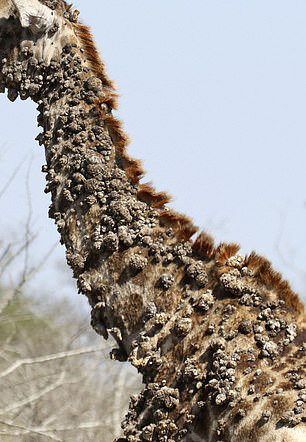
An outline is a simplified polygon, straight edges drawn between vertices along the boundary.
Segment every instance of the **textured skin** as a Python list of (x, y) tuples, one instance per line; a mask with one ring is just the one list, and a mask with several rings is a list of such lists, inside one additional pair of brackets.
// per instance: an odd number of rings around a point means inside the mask
[[(47, 31), (43, 21), (39, 30), (20, 22), (20, 11), (4, 0), (0, 2), (0, 91), (7, 89), (9, 100), (32, 98), (38, 105), (38, 123), (43, 128), (37, 139), (45, 147), (46, 164), (43, 168), (47, 181), (46, 192), (51, 192), (52, 200), (49, 214), (55, 221), (80, 290), (87, 297), (92, 308), (92, 324), (95, 330), (106, 338), (110, 332), (119, 345), (112, 353), (113, 358), (130, 361), (143, 375), (145, 386), (139, 397), (132, 398), (129, 412), (123, 424), (124, 436), (120, 442), (156, 441), (215, 442), (280, 442), (305, 440), (305, 316), (303, 304), (265, 259), (252, 254), (246, 258), (238, 254), (239, 247), (234, 244), (216, 246), (204, 232), (194, 242), (189, 239), (196, 230), (189, 219), (167, 209), (168, 194), (140, 184), (141, 165), (126, 154), (127, 138), (111, 112), (116, 103), (116, 95), (86, 27), (77, 23), (78, 14), (60, 0), (48, 0), (40, 2), (54, 13), (54, 25)], [(37, 1), (26, 3), (34, 7)]]

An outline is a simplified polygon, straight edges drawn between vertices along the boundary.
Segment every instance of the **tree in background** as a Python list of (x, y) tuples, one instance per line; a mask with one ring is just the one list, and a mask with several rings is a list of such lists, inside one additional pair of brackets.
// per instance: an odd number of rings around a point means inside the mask
[[(46, 304), (43, 292), (36, 296), (31, 290), (31, 274), (36, 267), (29, 273), (21, 270), (21, 276), (8, 287), (0, 286), (0, 302), (2, 306), (0, 314), (0, 439), (4, 442), (19, 441), (24, 442), (39, 441), (98, 441), (102, 433), (108, 441), (120, 434), (120, 423), (127, 407), (128, 397), (139, 388), (135, 374), (128, 367), (109, 360), (110, 344), (106, 344), (91, 330), (87, 321), (69, 299), (58, 302), (49, 299)], [(0, 274), (4, 271), (18, 274), (17, 258), (24, 260), (24, 255), (28, 254), (30, 261), (35, 261), (28, 250), (30, 244), (6, 244), (1, 241), (3, 251), (0, 266)]]

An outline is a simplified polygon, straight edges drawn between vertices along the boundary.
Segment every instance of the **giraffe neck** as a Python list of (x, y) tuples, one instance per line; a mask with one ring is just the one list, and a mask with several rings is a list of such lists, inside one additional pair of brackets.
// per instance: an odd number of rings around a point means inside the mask
[[(32, 98), (38, 105), (38, 123), (43, 129), (36, 139), (44, 146), (47, 164), (43, 167), (48, 182), (45, 191), (53, 194), (49, 215), (55, 220), (62, 242), (66, 246), (68, 262), (72, 267), (81, 292), (87, 295), (91, 305), (98, 309), (99, 321), (104, 309), (108, 318), (106, 328), (113, 329), (117, 339), (128, 355), (130, 351), (131, 340), (140, 333), (147, 307), (155, 302), (156, 293), (152, 289), (148, 265), (153, 265), (156, 287), (163, 272), (161, 268), (166, 261), (169, 265), (175, 258), (175, 252), (171, 258), (163, 256), (166, 249), (181, 248), (183, 254), (191, 253), (191, 247), (187, 239), (195, 230), (188, 218), (175, 214), (163, 206), (169, 199), (165, 192), (157, 193), (148, 185), (140, 185), (139, 180), (142, 170), (140, 163), (130, 158), (126, 152), (127, 138), (122, 129), (120, 122), (113, 117), (112, 110), (116, 105), (116, 96), (112, 82), (108, 78), (91, 38), (87, 27), (74, 23), (74, 11), (69, 12), (69, 19), (55, 13), (46, 33), (34, 35), (30, 28), (32, 22), (20, 29), (17, 18), (9, 16), (9, 11), (0, 36), (2, 50), (0, 84), (8, 90), (8, 98), (13, 101), (19, 96), (23, 99)], [(123, 322), (115, 312), (121, 312), (130, 302), (133, 306)], [(100, 323), (103, 334), (108, 334)], [(171, 284), (167, 281), (160, 286)], [(110, 313), (108, 305), (113, 305)], [(163, 288), (157, 287), (157, 293)]]
[[(20, 15), (12, 15), (11, 6), (2, 11), (0, 38), (0, 91), (7, 87), (10, 100), (32, 98), (38, 105), (38, 123), (43, 128), (37, 139), (45, 148), (46, 164), (43, 168), (47, 181), (46, 191), (52, 194), (49, 216), (54, 219), (66, 250), (67, 261), (73, 270), (80, 291), (87, 296), (92, 307), (92, 326), (105, 337), (111, 332), (120, 347), (112, 352), (113, 357), (122, 360), (127, 359), (142, 372), (146, 386), (142, 394), (131, 406), (131, 412), (125, 423), (126, 440), (176, 440), (214, 442), (269, 441), (268, 436), (278, 425), (284, 428), (301, 424), (301, 405), (302, 369), (300, 360), (305, 351), (300, 342), (304, 326), (303, 306), (287, 285), (271, 268), (268, 262), (254, 254), (246, 258), (236, 254), (240, 248), (235, 244), (215, 246), (209, 236), (203, 233), (193, 242), (189, 240), (195, 229), (189, 219), (166, 208), (168, 194), (156, 192), (151, 186), (138, 184), (142, 171), (140, 164), (126, 154), (127, 138), (111, 111), (116, 104), (116, 95), (86, 27), (77, 23), (77, 14), (62, 2), (47, 2), (54, 7), (54, 18), (47, 29), (32, 31), (33, 22), (20, 28)], [(286, 440), (278, 431), (276, 441)]]

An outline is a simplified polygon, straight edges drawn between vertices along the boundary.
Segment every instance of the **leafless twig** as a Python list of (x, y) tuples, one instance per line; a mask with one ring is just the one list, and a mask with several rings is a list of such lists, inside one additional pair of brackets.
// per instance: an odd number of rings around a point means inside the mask
[(62, 371), (58, 379), (54, 382), (47, 386), (46, 388), (36, 391), (30, 396), (20, 401), (17, 401), (2, 409), (0, 409), (0, 414), (5, 414), (10, 412), (14, 410), (28, 405), (32, 402), (36, 401), (41, 398), (41, 397), (46, 395), (60, 386), (61, 386), (66, 373)]
[(51, 434), (47, 434), (35, 429), (36, 428), (26, 427), (21, 425), (15, 424), (11, 421), (0, 421), (0, 424), (13, 428), (20, 431), (10, 432), (8, 432), (0, 431), (0, 434), (4, 435), (8, 435), (8, 434), (12, 436), (19, 437), (25, 434), (33, 433), (34, 434), (41, 435), (54, 441), (59, 442), (64, 442), (63, 440)]
[(26, 156), (20, 161), (20, 162), (14, 170), (4, 185), (0, 190), (0, 200), (2, 197), (5, 193), (16, 177), (22, 165), (24, 164)]
[(0, 378), (7, 376), (15, 370), (24, 365), (29, 365), (38, 364), (60, 359), (77, 356), (90, 353), (97, 352), (103, 350), (102, 346), (87, 347), (69, 351), (52, 354), (35, 358), (28, 358), (19, 360), (14, 363), (0, 374)]

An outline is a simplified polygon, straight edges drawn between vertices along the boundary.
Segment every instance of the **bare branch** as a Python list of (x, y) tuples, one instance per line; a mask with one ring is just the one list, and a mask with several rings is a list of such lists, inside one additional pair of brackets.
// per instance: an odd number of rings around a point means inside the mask
[(113, 429), (114, 428), (120, 428), (120, 424), (122, 417), (121, 418), (122, 410), (122, 397), (124, 397), (124, 393), (127, 375), (127, 371), (125, 367), (121, 366), (116, 379), (114, 387), (114, 406), (111, 418), (112, 418)]
[(25, 228), (25, 242), (27, 243), (27, 247), (25, 249), (24, 260), (24, 264), (22, 277), (22, 281), (25, 281), (27, 278), (28, 270), (29, 252), (29, 248), (30, 242), (29, 242), (31, 235), (31, 230), (32, 212), (31, 193), (29, 184), (30, 172), (33, 159), (33, 156), (32, 156), (28, 166), (26, 177), (26, 193), (27, 197), (28, 213)]
[[(39, 263), (28, 270), (28, 244), (26, 244), (24, 248), (25, 250), (25, 256), (26, 256), (23, 270), (21, 278), (19, 282), (15, 285), (13, 289), (7, 291), (5, 295), (1, 297), (0, 302), (0, 315), (9, 303), (18, 293), (22, 288), (44, 265), (48, 259), (52, 254), (57, 246), (56, 242), (43, 257)], [(20, 254), (22, 250), (15, 256), (16, 258)], [(0, 278), (1, 276), (3, 272), (0, 272)]]
[(12, 245), (10, 242), (5, 248), (3, 252), (0, 257), (0, 264), (1, 262), (8, 254), (12, 246)]
[(30, 242), (34, 241), (34, 240), (37, 236), (37, 234), (32, 234), (32, 235), (28, 240), (24, 241), (14, 254), (12, 254), (2, 266), (0, 273), (0, 278), (1, 278), (8, 267), (18, 256), (20, 256), (23, 251), (29, 246)]
[(101, 426), (105, 426), (105, 421), (97, 420), (99, 421), (87, 422), (86, 422), (76, 425), (59, 426), (59, 427), (56, 426), (51, 428), (45, 427), (40, 427), (36, 428), (35, 427), (36, 431), (40, 431), (46, 433), (51, 432), (68, 431), (72, 431), (77, 429), (79, 430), (83, 430), (101, 427)]
[(15, 433), (11, 432), (7, 432), (1, 431), (0, 434), (5, 435), (9, 434), (9, 435), (18, 437), (22, 435), (31, 433), (41, 435), (54, 441), (59, 442), (64, 442), (63, 440), (51, 434), (47, 434), (33, 428), (15, 424), (13, 422), (9, 421), (0, 421), (0, 424), (20, 430), (19, 432), (15, 432)]
[(30, 403), (35, 401), (53, 391), (60, 386), (61, 386), (66, 373), (62, 372), (57, 380), (45, 388), (40, 390), (41, 391), (36, 392), (27, 398), (23, 400), (14, 403), (1, 410), (0, 409), (0, 414), (3, 414), (8, 413), (16, 409), (29, 405)]
[(24, 163), (25, 159), (25, 157), (24, 157), (17, 166), (12, 173), (5, 184), (4, 185), (0, 190), (0, 200), (5, 193), (14, 180), (18, 173), (21, 167)]
[(100, 345), (95, 347), (87, 347), (69, 351), (52, 354), (35, 358), (27, 358), (17, 361), (1, 373), (0, 374), (0, 378), (4, 377), (11, 373), (20, 367), (24, 365), (30, 365), (48, 362), (50, 361), (62, 359), (81, 355), (91, 353), (98, 352), (104, 349)]

